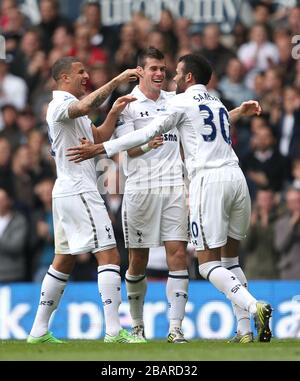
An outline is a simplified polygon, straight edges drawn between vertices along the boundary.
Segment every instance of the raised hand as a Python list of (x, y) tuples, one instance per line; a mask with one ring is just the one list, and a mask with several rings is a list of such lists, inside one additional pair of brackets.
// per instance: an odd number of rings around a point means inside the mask
[(81, 145), (68, 148), (67, 150), (68, 152), (66, 156), (69, 157), (69, 161), (71, 161), (75, 163), (79, 163), (85, 160), (90, 159), (98, 155), (98, 154), (105, 153), (105, 150), (102, 143), (98, 144), (95, 144), (88, 140), (84, 138), (82, 138), (81, 140), (80, 138)]
[(239, 110), (240, 117), (241, 116), (247, 116), (260, 115), (262, 111), (262, 109), (258, 101), (250, 100), (245, 102), (244, 102), (240, 105)]
[(136, 81), (140, 78), (143, 77), (137, 68), (134, 69), (128, 69), (122, 72), (117, 78), (122, 82), (131, 82)]
[(114, 103), (110, 111), (119, 115), (124, 109), (127, 105), (128, 104), (138, 99), (130, 95), (124, 95), (126, 96), (119, 97)]

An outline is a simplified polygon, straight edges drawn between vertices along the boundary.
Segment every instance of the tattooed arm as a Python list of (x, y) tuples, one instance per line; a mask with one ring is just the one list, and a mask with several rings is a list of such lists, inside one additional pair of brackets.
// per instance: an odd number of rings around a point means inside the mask
[(116, 87), (125, 82), (133, 81), (137, 79), (140, 75), (136, 69), (127, 69), (109, 82), (93, 92), (81, 100), (77, 101), (71, 103), (68, 109), (68, 113), (70, 120), (81, 116), (86, 115), (92, 110), (100, 106), (108, 97)]

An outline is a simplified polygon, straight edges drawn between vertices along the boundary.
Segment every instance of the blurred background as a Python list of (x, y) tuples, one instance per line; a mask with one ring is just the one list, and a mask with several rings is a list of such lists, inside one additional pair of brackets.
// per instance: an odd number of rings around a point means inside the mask
[[(135, 67), (138, 54), (144, 47), (154, 46), (164, 52), (168, 68), (165, 90), (174, 90), (173, 78), (178, 57), (188, 53), (204, 54), (216, 70), (208, 86), (209, 91), (220, 98), (229, 110), (249, 99), (259, 100), (264, 114), (249, 119), (245, 118), (231, 126), (233, 145), (247, 179), (253, 204), (251, 225), (248, 236), (241, 246), (241, 261), (248, 279), (257, 280), (289, 280), (293, 286), (287, 299), (300, 292), (300, 283), (291, 281), (300, 279), (300, 6), (297, 0), (266, 0), (262, 1), (230, 0), (104, 0), (100, 1), (60, 0), (0, 0), (0, 33), (5, 39), (5, 59), (0, 60), (0, 286), (24, 282), (40, 282), (53, 259), (53, 228), (51, 210), (51, 194), (55, 178), (55, 165), (50, 155), (45, 114), (55, 86), (50, 74), (54, 62), (62, 56), (78, 56), (91, 76), (88, 87), (90, 92), (101, 86), (125, 69)], [(124, 245), (121, 223), (122, 192), (118, 192), (120, 182), (125, 181), (122, 172), (122, 155), (118, 155), (104, 167), (99, 160), (96, 166), (99, 177), (99, 190), (105, 199), (113, 224), (122, 262), (122, 277), (127, 267), (127, 252)], [(78, 255), (78, 261), (72, 281), (97, 281), (96, 264), (91, 254)], [(162, 280), (167, 277), (164, 248), (153, 250), (149, 266), (149, 279)], [(96, 125), (100, 125), (117, 97), (129, 93), (134, 85), (130, 84), (116, 89), (106, 102), (90, 117)], [(191, 280), (200, 280), (193, 249), (189, 245), (189, 263)], [(117, 185), (115, 192), (108, 192), (103, 176), (104, 172), (108, 178), (115, 177)], [(291, 311), (300, 315), (300, 296), (296, 295)], [(8, 288), (0, 289), (0, 338), (1, 334), (1, 299)], [(273, 283), (266, 283), (267, 287), (274, 291)]]

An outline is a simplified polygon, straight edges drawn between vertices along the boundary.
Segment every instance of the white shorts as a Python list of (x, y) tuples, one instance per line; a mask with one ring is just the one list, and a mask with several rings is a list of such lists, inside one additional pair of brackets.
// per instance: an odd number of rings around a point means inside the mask
[(116, 245), (113, 229), (104, 202), (98, 192), (88, 192), (77, 195), (53, 198), (53, 217), (55, 241), (55, 254), (78, 254), (90, 252), (94, 253), (115, 247)]
[(239, 167), (228, 167), (204, 171), (191, 180), (190, 189), (190, 226), (192, 241), (196, 250), (200, 250), (216, 248), (224, 246), (227, 242), (228, 236), (237, 240), (244, 240), (250, 222), (251, 204), (248, 188), (244, 175)]
[(172, 187), (163, 187), (137, 192), (129, 192), (124, 194), (122, 209), (122, 220), (125, 243), (125, 246), (131, 248), (146, 248), (162, 246), (164, 241), (188, 241), (188, 210), (186, 197), (186, 191), (184, 186), (176, 186)]

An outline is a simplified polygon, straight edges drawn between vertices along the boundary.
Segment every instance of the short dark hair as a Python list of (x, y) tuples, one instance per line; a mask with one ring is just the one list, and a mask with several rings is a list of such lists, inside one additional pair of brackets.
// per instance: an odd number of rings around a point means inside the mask
[(59, 59), (54, 63), (54, 64), (52, 68), (52, 76), (55, 81), (57, 81), (60, 79), (60, 75), (64, 72), (68, 73), (70, 72), (72, 67), (72, 63), (81, 62), (78, 58), (74, 57), (64, 57)]
[(212, 69), (211, 65), (208, 60), (204, 57), (200, 55), (190, 54), (186, 54), (188, 55), (181, 56), (178, 61), (179, 62), (183, 62), (184, 66), (183, 70), (185, 75), (186, 74), (191, 73), (193, 76), (197, 84), (200, 84), (207, 85), (211, 78), (212, 74)]
[(152, 46), (149, 47), (141, 52), (138, 57), (138, 60), (137, 65), (143, 67), (145, 66), (145, 62), (147, 58), (157, 59), (158, 60), (162, 60), (164, 59), (164, 55), (161, 51), (156, 48)]

